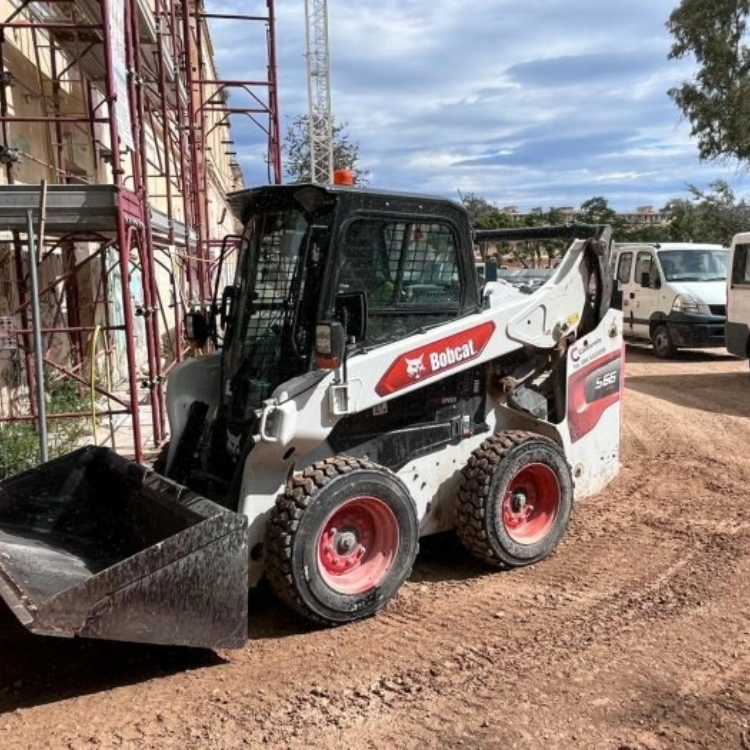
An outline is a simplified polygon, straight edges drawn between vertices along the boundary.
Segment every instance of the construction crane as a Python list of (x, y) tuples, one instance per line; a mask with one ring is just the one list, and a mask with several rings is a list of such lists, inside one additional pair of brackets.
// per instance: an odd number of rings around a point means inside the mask
[(306, 49), (308, 84), (309, 113), (310, 164), (312, 182), (319, 184), (331, 184), (333, 180), (333, 145), (328, 28), (327, 0), (305, 0), (306, 31)]

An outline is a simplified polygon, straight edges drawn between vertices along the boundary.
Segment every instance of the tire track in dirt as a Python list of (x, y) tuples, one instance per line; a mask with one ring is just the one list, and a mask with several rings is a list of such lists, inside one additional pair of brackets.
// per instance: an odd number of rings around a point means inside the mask
[[(307, 629), (277, 605), (270, 605), (251, 620), (257, 639), (242, 651), (220, 654), (227, 662), (0, 716), (0, 746), (5, 750), (35, 746), (75, 750), (116, 747), (137, 750), (250, 747), (379, 749), (385, 747), (553, 748), (584, 750), (670, 750), (677, 747), (737, 748), (750, 702), (744, 679), (750, 668), (747, 601), (750, 596), (750, 510), (746, 501), (750, 462), (737, 453), (750, 437), (748, 419), (712, 411), (711, 389), (703, 385), (692, 407), (637, 390), (627, 391), (622, 474), (601, 496), (577, 504), (568, 536), (554, 556), (538, 566), (508, 573), (489, 572), (449, 545), (423, 557), (398, 598), (375, 619), (330, 631)], [(650, 376), (680, 372), (686, 384), (705, 362), (663, 363), (647, 358), (630, 369)], [(733, 362), (719, 362), (720, 374), (737, 367)], [(727, 394), (718, 394), (716, 403), (728, 403)]]
[[(387, 669), (350, 679), (335, 679), (326, 687), (313, 683), (307, 693), (282, 710), (248, 723), (229, 706), (211, 703), (202, 709), (224, 724), (234, 722), (252, 744), (290, 742), (299, 736), (301, 745), (321, 740), (308, 734), (310, 727), (327, 726), (341, 730), (355, 728), (360, 722), (386, 720), (405, 703), (431, 704), (447, 695), (456, 694), (478, 678), (493, 673), (501, 664), (504, 672), (522, 673), (524, 663), (540, 641), (553, 637), (566, 649), (588, 647), (592, 640), (592, 612), (613, 624), (616, 620), (612, 602), (617, 603), (625, 591), (637, 591), (660, 571), (657, 562), (647, 570), (631, 571), (626, 582), (620, 574), (618, 587), (602, 586), (622, 564), (633, 548), (648, 547), (654, 542), (648, 529), (641, 529), (613, 556), (612, 541), (608, 536), (584, 548), (569, 542), (559, 554), (541, 566), (506, 574), (486, 574), (447, 597), (438, 594), (407, 596), (397, 609), (367, 623), (367, 648), (392, 660)], [(569, 571), (594, 560), (594, 574), (571, 580)], [(345, 651), (362, 647), (362, 639), (354, 639), (330, 662), (350, 660)], [(523, 645), (514, 641), (513, 630), (522, 626), (529, 640)], [(456, 629), (463, 630), (465, 646), (456, 647)], [(149, 747), (147, 738), (142, 734), (139, 747)], [(567, 626), (558, 628), (561, 619)]]
[[(611, 648), (619, 642), (639, 642), (646, 635), (653, 636), (657, 629), (664, 630), (700, 611), (707, 593), (716, 594), (717, 584), (725, 575), (728, 563), (748, 541), (745, 535), (730, 545), (717, 545), (715, 539), (704, 549), (697, 550), (691, 558), (674, 565), (643, 589), (637, 587), (585, 602), (587, 606), (566, 607), (562, 617), (553, 622), (544, 617), (544, 610), (535, 612), (533, 622), (524, 624), (525, 641), (508, 646), (504, 632), (487, 637), (481, 646), (454, 646), (453, 653), (442, 662), (406, 673), (396, 673), (369, 688), (369, 695), (380, 697), (389, 689), (395, 693), (402, 710), (404, 701), (418, 700), (416, 711), (439, 702), (441, 717), (451, 725), (460, 724), (467, 710), (466, 703), (452, 704), (451, 697), (483, 683), (492, 685), (491, 694), (497, 698), (497, 691), (507, 692), (507, 681), (522, 677), (534, 661), (534, 655), (543, 640), (548, 669), (557, 670), (564, 678), (567, 664), (596, 645)], [(389, 702), (376, 703), (365, 706), (367, 724), (377, 719), (387, 723)], [(330, 691), (325, 694), (326, 705), (346, 705), (346, 694)], [(303, 716), (307, 722), (316, 711), (315, 700), (307, 702)], [(294, 723), (301, 716), (292, 711), (285, 714), (285, 723)], [(416, 682), (420, 689), (411, 688), (405, 696), (398, 686), (412, 685)], [(517, 737), (507, 736), (507, 740), (524, 740), (523, 731)], [(503, 680), (498, 683), (495, 677), (498, 670), (502, 670)], [(439, 737), (426, 732), (431, 741), (437, 743)], [(424, 743), (410, 742), (402, 746), (412, 747)], [(298, 724), (300, 732), (304, 722)]]
[[(686, 610), (699, 608), (705, 591), (714, 589), (715, 580), (742, 544), (720, 545), (712, 540), (705, 547), (679, 559), (680, 548), (675, 548), (674, 563), (669, 569), (662, 569), (663, 558), (646, 576), (642, 571), (625, 585), (614, 590), (598, 590), (595, 580), (591, 585), (591, 595), (576, 599), (566, 598), (563, 613), (558, 612), (559, 593), (530, 596), (517, 591), (506, 597), (505, 605), (515, 623), (523, 626), (526, 640), (509, 645), (507, 629), (489, 636), (492, 621), (480, 607), (473, 607), (469, 615), (477, 617), (465, 630), (467, 645), (455, 646), (455, 639), (435, 638), (444, 629), (452, 629), (451, 617), (444, 609), (431, 619), (424, 620), (423, 606), (414, 611), (386, 617), (378, 629), (386, 631), (411, 625), (415, 618), (423, 618), (422, 636), (432, 647), (418, 651), (420, 667), (393, 670), (371, 684), (352, 684), (342, 689), (314, 687), (308, 696), (268, 720), (259, 739), (273, 744), (278, 738), (274, 728), (283, 727), (282, 735), (293, 729), (301, 739), (300, 747), (313, 738), (304, 730), (311, 725), (328, 726), (333, 715), (337, 729), (351, 729), (361, 722), (387, 721), (397, 702), (399, 711), (405, 703), (419, 703), (415, 710), (439, 700), (444, 711), (458, 719), (465, 708), (453, 709), (446, 697), (491, 678), (500, 666), (506, 675), (522, 674), (542, 640), (554, 644), (545, 648), (553, 663), (564, 664), (568, 653), (576, 654), (589, 648), (595, 641), (611, 643), (622, 635), (632, 638), (635, 633), (683, 615)], [(554, 587), (556, 576), (544, 576), (545, 589)], [(393, 636), (381, 631), (378, 637), (393, 641)], [(534, 608), (533, 617), (523, 616), (531, 604)], [(483, 643), (476, 643), (472, 636), (483, 633)], [(613, 571), (607, 570), (600, 573), (605, 579)], [(647, 544), (649, 535), (647, 531), (642, 536)]]
[[(587, 571), (595, 571), (586, 577), (586, 588), (593, 593), (587, 608), (581, 611), (578, 619), (571, 619), (570, 606), (564, 613), (566, 620), (574, 625), (564, 640), (566, 648), (587, 648), (589, 639), (576, 625), (586, 626), (590, 631), (605, 626), (611, 636), (633, 619), (641, 629), (651, 627), (654, 621), (663, 621), (690, 608), (699, 608), (704, 596), (715, 593), (717, 580), (725, 576), (726, 569), (742, 552), (742, 545), (734, 538), (745, 533), (746, 523), (729, 533), (725, 522), (717, 524), (700, 519), (689, 528), (665, 524), (663, 518), (646, 518), (645, 526), (635, 533), (631, 524), (623, 524), (627, 533), (627, 546), (621, 549), (613, 546), (611, 537), (600, 538), (598, 546), (589, 539), (586, 550), (580, 553), (581, 560), (566, 558), (564, 568), (558, 576), (548, 569), (545, 583), (570, 598), (581, 600), (581, 581), (570, 577), (569, 569), (575, 569), (577, 563), (587, 563)], [(537, 622), (544, 613), (544, 596), (525, 601), (506, 580), (502, 591), (491, 592), (472, 590), (469, 597), (482, 596), (482, 603), (491, 609), (500, 602), (509, 610), (533, 603)], [(681, 436), (671, 433), (672, 448), (645, 460), (655, 468), (666, 459), (675, 460), (688, 453), (680, 448)], [(641, 571), (629, 585), (623, 585), (622, 573), (635, 556)], [(440, 617), (433, 628), (423, 622), (425, 639), (432, 642), (433, 630), (452, 629), (451, 623)], [(652, 423), (643, 434), (658, 442), (667, 433)], [(658, 575), (642, 567), (649, 554), (658, 545), (659, 556), (653, 558)], [(614, 580), (619, 582), (608, 596), (602, 594), (599, 581)], [(607, 565), (596, 567), (597, 552), (606, 553)], [(484, 661), (491, 665), (495, 664), (494, 653), (491, 649), (484, 656)], [(483, 607), (475, 605), (468, 612), (471, 621)], [(596, 528), (578, 531), (579, 538), (596, 533)], [(665, 569), (665, 547), (670, 549), (671, 564)], [(627, 488), (622, 488), (617, 499), (626, 500)], [(472, 659), (474, 672), (481, 671), (481, 664)], [(698, 536), (704, 538), (702, 546), (695, 547)], [(702, 473), (703, 468), (698, 461), (695, 468)], [(643, 544), (638, 545), (638, 532)], [(461, 607), (460, 597), (455, 606)], [(637, 493), (633, 499), (641, 501)], [(430, 597), (430, 606), (436, 603)], [(506, 658), (504, 668), (509, 666)]]

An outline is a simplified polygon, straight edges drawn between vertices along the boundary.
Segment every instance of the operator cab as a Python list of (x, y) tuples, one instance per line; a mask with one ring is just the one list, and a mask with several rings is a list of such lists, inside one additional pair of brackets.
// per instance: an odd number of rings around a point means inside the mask
[[(468, 217), (462, 206), (442, 198), (382, 192), (343, 186), (302, 185), (269, 186), (231, 194), (230, 204), (243, 226), (233, 283), (225, 289), (215, 315), (217, 322), (212, 326), (216, 340), (223, 333), (221, 360), (222, 400), (211, 423), (208, 456), (203, 463), (227, 477), (249, 447), (248, 439), (257, 432), (262, 406), (281, 384), (325, 366), (333, 369), (339, 362), (480, 309), (480, 298)], [(319, 354), (326, 327), (340, 331), (340, 358), (330, 357), (327, 365)], [(204, 487), (203, 492), (215, 498), (215, 493)]]
[(315, 332), (320, 321), (337, 321), (344, 326), (348, 355), (388, 343), (479, 308), (479, 292), (472, 258), (464, 250), (471, 247), (467, 216), (461, 207), (444, 199), (374, 191), (360, 192), (356, 188), (296, 185), (264, 187), (235, 194), (229, 199), (244, 225), (234, 284), (223, 295), (231, 302), (224, 342), (225, 393), (231, 394), (232, 412), (247, 419), (280, 384), (315, 368)]

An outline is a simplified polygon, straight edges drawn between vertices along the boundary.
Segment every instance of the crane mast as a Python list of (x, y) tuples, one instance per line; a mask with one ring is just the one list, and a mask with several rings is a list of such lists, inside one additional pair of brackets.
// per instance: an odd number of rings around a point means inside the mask
[(333, 147), (328, 30), (327, 0), (305, 0), (308, 93), (309, 105), (310, 171), (312, 182), (319, 184), (331, 184), (333, 179)]

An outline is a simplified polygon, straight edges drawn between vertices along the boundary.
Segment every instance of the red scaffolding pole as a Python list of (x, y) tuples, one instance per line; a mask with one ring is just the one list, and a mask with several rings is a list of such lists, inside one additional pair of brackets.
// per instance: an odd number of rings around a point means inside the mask
[[(211, 204), (217, 189), (209, 173), (216, 165), (233, 176), (227, 186), (241, 187), (240, 167), (226, 154), (209, 153), (217, 130), (226, 127), (230, 118), (247, 117), (267, 135), (269, 182), (281, 182), (273, 0), (265, 0), (265, 13), (229, 16), (207, 13), (201, 0), (152, 0), (150, 6), (137, 0), (87, 0), (48, 2), (24, 0), (0, 19), (0, 159), (5, 177), (0, 204), (0, 222), (13, 232), (13, 272), (16, 285), (12, 309), (4, 312), (0, 296), (0, 322), (13, 318), (13, 336), (1, 338), (18, 346), (26, 383), (23, 399), (0, 400), (0, 423), (11, 420), (35, 421), (38, 417), (34, 396), (36, 378), (45, 375), (34, 371), (29, 303), (29, 263), (38, 263), (45, 283), (40, 293), (50, 311), (43, 325), (45, 367), (99, 396), (94, 417), (126, 419), (132, 435), (132, 453), (139, 462), (168, 437), (164, 403), (164, 376), (184, 354), (180, 332), (185, 311), (208, 303), (215, 249), (220, 243)], [(221, 79), (211, 63), (208, 21), (223, 18), (264, 25), (267, 65), (263, 75), (246, 80)], [(37, 241), (41, 258), (30, 258), (21, 207), (32, 204), (43, 230)], [(121, 382), (97, 382), (98, 336), (102, 339), (107, 373), (112, 359), (124, 364)], [(33, 50), (38, 76), (36, 84), (17, 74), (23, 49)], [(43, 213), (34, 205), (34, 182), (47, 181), (50, 199)], [(227, 109), (224, 99), (231, 88), (242, 89), (250, 98), (249, 103)], [(41, 153), (30, 147), (23, 133), (43, 131), (46, 145)], [(96, 291), (85, 304), (80, 278), (97, 279)], [(61, 362), (52, 342), (68, 340), (69, 360)], [(150, 414), (149, 431), (142, 428), (143, 413)], [(59, 413), (55, 419), (77, 416)]]

